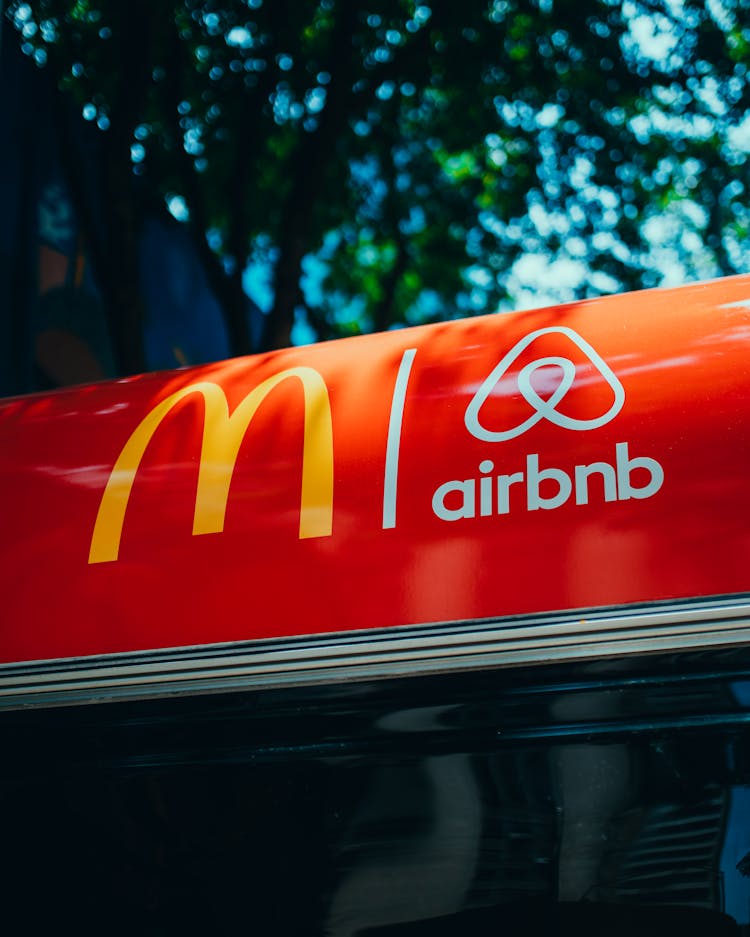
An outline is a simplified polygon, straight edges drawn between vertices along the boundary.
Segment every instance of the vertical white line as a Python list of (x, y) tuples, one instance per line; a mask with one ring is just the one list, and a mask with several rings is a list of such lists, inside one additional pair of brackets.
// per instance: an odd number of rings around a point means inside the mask
[(383, 513), (383, 529), (395, 528), (396, 524), (396, 503), (401, 431), (407, 386), (412, 366), (417, 349), (407, 349), (403, 354), (396, 380), (392, 402), (387, 442), (384, 482)]

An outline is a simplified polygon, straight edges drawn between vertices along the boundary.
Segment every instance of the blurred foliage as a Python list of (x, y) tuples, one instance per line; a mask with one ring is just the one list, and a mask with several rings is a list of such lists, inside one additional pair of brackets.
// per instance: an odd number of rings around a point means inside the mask
[(40, 0), (7, 4), (26, 52), (47, 68), (109, 140), (102, 157), (125, 165), (133, 191), (168, 204), (191, 226), (227, 318), (235, 352), (250, 350), (250, 337), (241, 320), (242, 277), (248, 264), (268, 265), (272, 298), (263, 346), (288, 343), (296, 317), (324, 337), (531, 304), (747, 270), (750, 34), (747, 0), (267, 0)]

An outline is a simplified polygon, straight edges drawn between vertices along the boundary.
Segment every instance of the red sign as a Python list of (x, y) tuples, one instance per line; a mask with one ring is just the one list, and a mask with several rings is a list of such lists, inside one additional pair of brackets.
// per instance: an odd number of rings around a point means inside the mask
[(187, 370), (95, 385), (0, 403), (0, 661), (9, 662), (484, 618), (750, 591), (750, 278), (743, 277), (669, 291), (638, 293), (523, 313), (490, 316), (285, 351)]

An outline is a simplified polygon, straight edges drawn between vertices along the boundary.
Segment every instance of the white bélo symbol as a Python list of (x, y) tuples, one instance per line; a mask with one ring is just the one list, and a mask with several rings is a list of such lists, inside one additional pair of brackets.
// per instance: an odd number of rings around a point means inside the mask
[[(543, 419), (563, 428), (580, 431), (598, 428), (612, 420), (622, 408), (625, 397), (624, 388), (615, 374), (594, 348), (572, 329), (560, 326), (539, 329), (525, 336), (506, 354), (482, 384), (468, 406), (465, 415), (465, 424), (470, 433), (478, 439), (489, 442), (507, 441), (521, 435)], [(576, 366), (570, 359), (558, 356), (551, 356), (539, 358), (525, 365), (518, 374), (517, 383), (521, 394), (534, 412), (524, 421), (511, 429), (503, 431), (489, 430), (480, 421), (480, 410), (497, 384), (527, 347), (539, 336), (559, 333), (570, 339), (597, 370), (614, 394), (614, 401), (608, 410), (601, 416), (589, 419), (580, 419), (563, 415), (556, 408), (573, 385), (576, 374)], [(531, 381), (534, 372), (546, 366), (556, 366), (562, 370), (560, 382), (551, 396), (545, 401), (534, 388)]]

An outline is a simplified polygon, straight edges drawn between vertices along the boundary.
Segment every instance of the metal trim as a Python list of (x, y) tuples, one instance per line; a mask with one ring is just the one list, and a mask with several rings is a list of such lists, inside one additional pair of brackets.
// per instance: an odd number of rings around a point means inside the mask
[(92, 657), (0, 665), (0, 709), (57, 706), (177, 695), (324, 684), (548, 663), (562, 663), (649, 653), (712, 649), (750, 645), (750, 596), (733, 598), (522, 617), (481, 622), (447, 623), (383, 630), (252, 641)]

